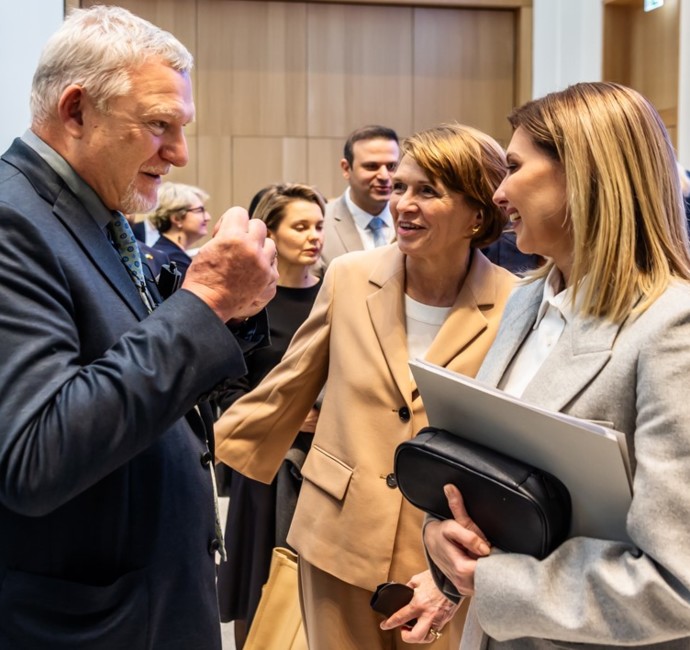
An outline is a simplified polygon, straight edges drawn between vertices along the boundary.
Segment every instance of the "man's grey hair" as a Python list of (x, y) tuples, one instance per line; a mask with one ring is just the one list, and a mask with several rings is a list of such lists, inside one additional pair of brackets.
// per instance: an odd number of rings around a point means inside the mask
[(178, 72), (189, 72), (193, 65), (193, 56), (173, 35), (120, 7), (97, 5), (87, 9), (77, 9), (71, 12), (57, 32), (49, 39), (42, 52), (32, 81), (31, 102), (32, 124), (42, 124), (55, 115), (62, 92), (71, 84), (81, 85), (99, 110), (107, 112), (109, 100), (127, 93), (130, 89), (129, 70), (151, 60), (160, 60)]

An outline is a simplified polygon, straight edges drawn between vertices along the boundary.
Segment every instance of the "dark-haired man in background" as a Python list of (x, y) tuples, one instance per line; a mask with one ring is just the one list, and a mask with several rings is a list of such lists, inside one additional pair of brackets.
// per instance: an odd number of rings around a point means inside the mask
[(350, 185), (342, 195), (327, 204), (324, 226), (324, 244), (321, 257), (323, 264), (327, 266), (333, 258), (354, 250), (369, 249), (390, 242), (394, 236), (393, 222), (388, 206), (392, 188), (391, 176), (398, 164), (399, 152), (398, 136), (394, 130), (380, 125), (369, 125), (353, 131), (346, 140), (343, 156), (340, 162), (344, 177)]

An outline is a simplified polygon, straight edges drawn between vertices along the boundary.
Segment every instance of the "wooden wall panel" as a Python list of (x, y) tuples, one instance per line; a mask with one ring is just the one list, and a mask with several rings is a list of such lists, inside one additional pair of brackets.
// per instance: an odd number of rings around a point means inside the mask
[(603, 66), (603, 79), (609, 81), (625, 84), (629, 84), (631, 72), (630, 66), (631, 60), (630, 54), (631, 48), (632, 26), (631, 12), (627, 6), (612, 6), (605, 7), (605, 18), (603, 26), (604, 35)]
[(514, 70), (515, 80), (515, 92), (513, 102), (514, 106), (522, 105), (533, 98), (533, 84), (532, 51), (534, 14), (531, 5), (514, 12), (515, 22), (515, 33), (517, 41)]
[(680, 19), (680, 8), (678, 0), (666, 0), (662, 8), (649, 12), (643, 12), (642, 3), (629, 0), (606, 0), (604, 11), (604, 45), (603, 78), (630, 86), (642, 93), (651, 101), (660, 113), (673, 142), (677, 142), (679, 57), (680, 37), (679, 29)]
[(306, 18), (306, 6), (300, 3), (198, 0), (200, 37), (197, 58), (199, 85), (198, 99), (199, 111), (199, 127), (204, 134), (228, 134), (244, 136), (306, 136)]
[(505, 141), (509, 139), (511, 129), (505, 118), (512, 108), (515, 90), (514, 67), (515, 35), (514, 13), (510, 12), (423, 8), (415, 10), (414, 113), (414, 130), (430, 127), (441, 122), (458, 121), (484, 130)]
[(233, 140), (231, 136), (199, 135), (198, 140), (198, 161), (199, 179), (197, 184), (209, 193), (210, 197), (207, 206), (214, 222), (228, 207), (234, 204), (232, 185), (233, 175), (232, 152)]
[(233, 99), (232, 76), (233, 70), (232, 47), (231, 40), (236, 22), (234, 15), (237, 3), (220, 0), (196, 0), (198, 7), (200, 37), (195, 55), (195, 64), (197, 80), (196, 98), (197, 118), (197, 127), (200, 135), (220, 137), (232, 135), (232, 113), (231, 108)]
[(315, 4), (308, 5), (308, 133), (310, 137), (344, 137), (357, 127), (370, 123), (381, 123), (403, 133), (409, 133), (412, 128), (411, 82), (412, 62), (412, 9), (403, 7), (360, 6)]
[(308, 157), (307, 182), (317, 187), (322, 194), (328, 199), (339, 196), (347, 186), (339, 163), (343, 155), (344, 138), (308, 138)]
[(102, 0), (82, 0), (81, 6), (86, 7), (98, 4), (111, 4), (123, 7), (176, 35), (188, 48), (193, 49), (196, 39), (197, 24), (196, 20), (197, 8), (197, 0), (120, 0), (109, 2)]
[[(664, 6), (654, 11), (646, 12), (639, 10), (633, 13), (631, 55), (630, 83), (650, 98), (659, 110), (677, 109), (678, 93), (679, 47), (679, 9), (678, 0), (665, 0)], [(673, 121), (669, 126), (675, 126), (677, 117), (674, 110)]]
[[(346, 186), (339, 165), (345, 136), (353, 129), (367, 123), (379, 122), (395, 128), (401, 137), (441, 121), (457, 119), (484, 129), (506, 143), (510, 131), (505, 117), (514, 104), (528, 99), (531, 85), (531, 0), (380, 0), (374, 4), (366, 0), (265, 1), (261, 0), (106, 0), (125, 7), (174, 33), (196, 56), (193, 75), (197, 120), (187, 130), (190, 159), (188, 167), (171, 172), (170, 179), (199, 185), (210, 193), (209, 209), (215, 219), (231, 204), (247, 205), (254, 193), (269, 182), (298, 181), (315, 185), (330, 199), (340, 194)], [(82, 0), (82, 6), (93, 4), (95, 0)]]
[(305, 138), (269, 138), (235, 137), (233, 141), (232, 164), (232, 202), (246, 207), (254, 194), (265, 185), (278, 182), (305, 182), (307, 177), (307, 143)]

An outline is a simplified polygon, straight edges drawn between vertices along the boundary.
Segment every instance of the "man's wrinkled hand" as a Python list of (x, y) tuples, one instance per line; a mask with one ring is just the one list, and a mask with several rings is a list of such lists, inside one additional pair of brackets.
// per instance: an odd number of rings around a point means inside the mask
[(215, 227), (212, 239), (199, 250), (187, 271), (182, 288), (195, 294), (215, 311), (224, 322), (245, 319), (259, 312), (275, 295), (278, 277), (275, 243), (266, 234), (265, 224), (259, 220), (250, 220), (246, 211), (239, 207), (233, 207), (223, 214)]

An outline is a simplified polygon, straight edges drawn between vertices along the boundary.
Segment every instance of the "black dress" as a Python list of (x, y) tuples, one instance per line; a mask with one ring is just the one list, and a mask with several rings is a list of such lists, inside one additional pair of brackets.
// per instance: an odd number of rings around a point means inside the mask
[[(268, 578), (272, 549), (276, 546), (285, 546), (286, 520), (291, 519), (294, 504), (277, 503), (280, 498), (277, 484), (291, 473), (290, 464), (284, 463), (281, 474), (270, 486), (232, 472), (229, 487), (230, 500), (225, 535), (227, 562), (221, 563), (218, 572), (218, 592), (221, 621), (246, 620), (248, 628), (256, 611), (263, 586)], [(248, 374), (234, 384), (218, 404), (224, 409), (257, 385), (261, 380), (281, 359), (295, 332), (308, 316), (321, 284), (319, 281), (314, 287), (306, 288), (277, 287), (276, 297), (267, 305), (270, 330), (271, 345), (256, 352), (247, 358)], [(290, 452), (306, 453), (311, 442), (312, 434), (300, 433)]]

